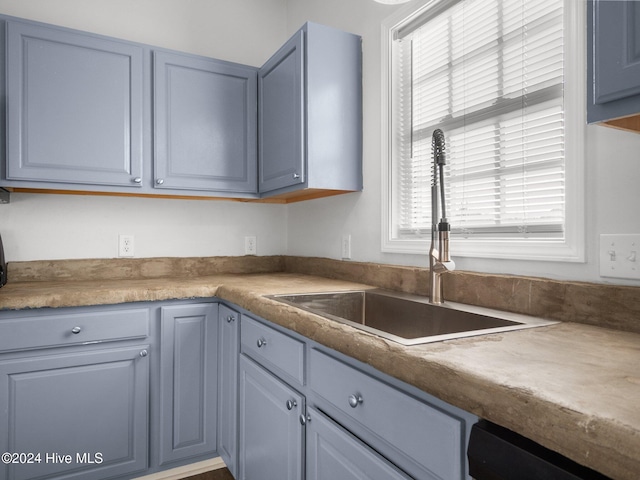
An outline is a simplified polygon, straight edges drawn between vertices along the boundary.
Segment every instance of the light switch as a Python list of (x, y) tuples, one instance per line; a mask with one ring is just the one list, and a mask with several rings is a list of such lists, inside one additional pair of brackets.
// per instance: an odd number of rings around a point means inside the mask
[(640, 260), (637, 255), (640, 250), (640, 234), (602, 234), (600, 237), (600, 276), (605, 277), (632, 279), (640, 279)]

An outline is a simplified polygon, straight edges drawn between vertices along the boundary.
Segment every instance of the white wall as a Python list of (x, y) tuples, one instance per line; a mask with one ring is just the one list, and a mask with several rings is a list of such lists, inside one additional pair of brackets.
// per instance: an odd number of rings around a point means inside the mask
[[(363, 38), (364, 104), (364, 192), (291, 205), (288, 220), (289, 254), (341, 258), (340, 238), (345, 233), (352, 234), (352, 260), (407, 265), (428, 266), (425, 247), (425, 255), (388, 254), (381, 252), (381, 102), (380, 82), (381, 74), (381, 21), (403, 6), (380, 5), (372, 0), (289, 0), (288, 17), (289, 34), (307, 19), (360, 34)], [(579, 264), (552, 262), (489, 260), (455, 257), (458, 269), (485, 272), (540, 276), (552, 278), (638, 285), (640, 281), (631, 281), (603, 278), (599, 276), (598, 253), (599, 235), (603, 233), (640, 233), (640, 135), (599, 126), (587, 126), (585, 167), (586, 181), (586, 196), (585, 201), (587, 262)]]
[(257, 66), (261, 65), (281, 44), (285, 39), (286, 0), (0, 0), (0, 13), (44, 22), (143, 43)]
[(118, 234), (134, 234), (135, 257), (182, 257), (244, 255), (244, 235), (257, 235), (258, 255), (284, 254), (286, 245), (286, 212), (282, 205), (261, 204), (249, 205), (244, 203), (201, 200), (184, 200), (114, 197), (20, 194), (13, 193), (10, 205), (0, 205), (0, 225), (7, 261), (47, 259), (96, 258), (117, 258)]
[[(111, 258), (117, 256), (118, 233), (135, 234), (135, 257), (244, 255), (244, 235), (257, 235), (258, 255), (286, 254), (286, 207), (277, 205), (248, 204), (220, 201), (176, 200), (111, 197), (21, 194), (11, 194), (11, 204), (0, 206), (0, 228), (8, 261), (75, 258)], [(0, 0), (0, 13), (97, 33), (139, 42), (256, 66), (261, 65), (286, 39), (286, 0)]]

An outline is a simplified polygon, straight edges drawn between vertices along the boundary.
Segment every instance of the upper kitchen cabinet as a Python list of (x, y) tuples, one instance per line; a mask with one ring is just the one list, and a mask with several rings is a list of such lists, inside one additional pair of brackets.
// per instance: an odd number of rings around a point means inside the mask
[(128, 187), (141, 187), (143, 167), (143, 86), (144, 50), (138, 45), (39, 24), (9, 20), (6, 24), (7, 155), (6, 180)]
[(619, 1), (589, 0), (588, 11), (588, 90), (587, 115), (589, 123), (604, 122), (611, 126), (640, 132), (640, 1)]
[(304, 183), (305, 152), (304, 143), (304, 76), (303, 55), (304, 33), (300, 31), (287, 42), (262, 68), (259, 73), (260, 102), (259, 115), (261, 141), (260, 142), (260, 191), (263, 192)]
[(183, 54), (154, 51), (154, 188), (226, 192), (257, 193), (257, 111), (257, 68)]
[(307, 23), (258, 71), (259, 191), (263, 197), (279, 198), (289, 201), (362, 190), (362, 60), (361, 37), (314, 23)]
[(6, 141), (5, 156), (0, 157), (0, 187), (21, 191), (78, 191), (110, 194), (229, 198), (281, 203), (362, 190), (362, 54), (361, 37), (312, 23), (305, 24), (261, 69), (17, 18), (0, 15), (0, 52), (0, 90), (7, 95), (0, 102), (7, 115), (0, 115), (0, 141)]

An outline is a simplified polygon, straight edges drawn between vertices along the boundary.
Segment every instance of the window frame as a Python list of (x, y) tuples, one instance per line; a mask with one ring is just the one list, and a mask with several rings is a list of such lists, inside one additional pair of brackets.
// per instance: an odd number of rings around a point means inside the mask
[[(586, 85), (585, 69), (586, 63), (586, 37), (585, 33), (586, 3), (582, 1), (564, 0), (565, 58), (564, 79), (565, 145), (565, 237), (561, 240), (528, 239), (510, 240), (459, 238), (451, 238), (451, 256), (548, 261), (585, 262), (585, 213), (584, 208), (585, 192), (584, 159), (586, 119), (585, 114)], [(401, 239), (395, 237), (394, 214), (394, 164), (393, 121), (394, 113), (392, 101), (392, 66), (391, 47), (394, 31), (401, 26), (411, 22), (431, 8), (447, 8), (448, 3), (452, 5), (462, 0), (423, 0), (418, 5), (412, 4), (400, 9), (382, 22), (381, 30), (381, 52), (382, 128), (381, 143), (382, 165), (382, 232), (381, 251), (387, 253), (424, 254), (429, 250), (430, 236), (419, 239)]]

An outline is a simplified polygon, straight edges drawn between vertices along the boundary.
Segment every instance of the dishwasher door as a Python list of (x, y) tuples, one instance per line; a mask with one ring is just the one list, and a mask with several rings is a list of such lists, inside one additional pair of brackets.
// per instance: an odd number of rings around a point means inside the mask
[(471, 477), (477, 480), (610, 480), (609, 478), (595, 471), (581, 465), (528, 439), (505, 428), (484, 420), (481, 420), (472, 427), (467, 454), (469, 462), (469, 472)]
[(7, 280), (7, 276), (6, 265), (3, 247), (2, 242), (2, 238), (0, 235), (0, 287), (1, 287), (6, 284)]

